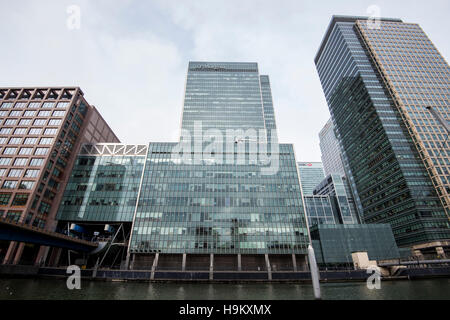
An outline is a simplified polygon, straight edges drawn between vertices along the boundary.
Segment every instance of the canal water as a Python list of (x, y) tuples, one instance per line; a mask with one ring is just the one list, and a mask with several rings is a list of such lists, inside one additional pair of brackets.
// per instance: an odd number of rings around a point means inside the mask
[[(209, 300), (294, 300), (313, 299), (312, 285), (304, 284), (269, 283), (233, 284), (172, 283), (105, 282), (95, 281), (82, 281), (80, 290), (67, 290), (66, 280), (50, 279), (0, 279), (0, 300), (21, 299), (48, 299), (53, 300), (70, 299), (132, 300), (137, 299), (160, 300)], [(334, 300), (353, 299), (383, 299), (387, 300), (396, 299), (406, 300), (411, 299), (419, 299), (424, 300), (429, 299), (450, 300), (450, 279), (433, 279), (429, 280), (420, 280), (382, 281), (380, 289), (369, 290), (365, 283), (321, 283), (322, 298)]]

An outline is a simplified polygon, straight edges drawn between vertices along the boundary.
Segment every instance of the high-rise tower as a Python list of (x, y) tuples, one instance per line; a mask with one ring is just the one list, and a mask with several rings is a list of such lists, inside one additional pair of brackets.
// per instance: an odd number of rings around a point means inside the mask
[(278, 144), (272, 98), (268, 76), (259, 75), (257, 63), (213, 62), (189, 62), (182, 119), (180, 141), (171, 143), (151, 142), (147, 148), (118, 145), (86, 145), (79, 156), (58, 214), (61, 227), (75, 223), (83, 227), (89, 235), (106, 223), (122, 228), (127, 236), (127, 258), (122, 264), (134, 269), (173, 270), (209, 270), (211, 278), (214, 271), (269, 271), (274, 269), (299, 270), (306, 267), (306, 250), (309, 238), (293, 145)]
[(344, 167), (348, 168), (350, 183), (355, 185), (363, 211), (363, 218), (366, 223), (391, 223), (397, 244), (405, 246), (427, 243), (441, 247), (441, 240), (450, 240), (449, 215), (449, 187), (450, 151), (446, 143), (448, 136), (444, 122), (449, 120), (449, 89), (450, 69), (447, 63), (417, 24), (405, 23), (398, 19), (382, 19), (375, 21), (362, 17), (333, 16), (315, 59), (316, 65), (338, 138), (342, 146)]
[[(0, 88), (0, 153), (0, 217), (14, 221), (53, 231), (56, 225), (55, 216), (75, 159), (81, 144), (88, 142), (119, 142), (117, 137), (96, 109), (87, 102), (80, 88), (74, 87), (39, 87), (37, 88)], [(40, 246), (34, 245), (25, 246), (25, 243), (7, 242), (6, 248), (0, 247), (6, 255), (0, 255), (6, 263), (16, 263), (22, 260), (33, 264)]]
[(338, 140), (336, 138), (332, 121), (330, 118), (320, 132), (319, 135), (320, 141), (321, 157), (324, 170), (326, 175), (334, 174), (345, 175), (344, 167), (342, 161), (341, 156), (341, 152), (339, 148)]

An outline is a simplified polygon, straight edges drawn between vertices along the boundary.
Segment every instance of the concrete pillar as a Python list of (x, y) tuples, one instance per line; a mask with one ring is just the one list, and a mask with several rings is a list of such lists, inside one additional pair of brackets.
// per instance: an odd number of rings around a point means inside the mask
[(268, 276), (268, 280), (272, 280), (272, 273), (271, 269), (270, 262), (268, 254), (265, 254), (265, 259), (266, 265)]
[(292, 255), (293, 268), (294, 272), (295, 272), (299, 271), (297, 269), (297, 265), (296, 256), (297, 255), (293, 254)]
[(137, 255), (133, 254), (132, 255), (131, 261), (129, 269), (132, 270), (134, 269), (135, 260), (135, 256)]
[(212, 252), (210, 255), (210, 263), (209, 276), (209, 280), (213, 280), (214, 263), (214, 255)]
[(52, 248), (51, 253), (49, 260), (49, 261), (48, 265), (53, 267), (57, 267), (59, 263), (60, 255), (61, 257), (62, 249), (60, 248)]
[(3, 261), (3, 264), (11, 264), (13, 261), (14, 256), (16, 247), (18, 243), (13, 241), (11, 241), (6, 254)]
[(156, 253), (154, 258), (152, 267), (151, 272), (151, 278), (149, 279), (153, 280), (154, 278), (154, 274), (158, 264), (159, 257), (159, 253)]
[(46, 246), (40, 246), (39, 251), (35, 260), (35, 264), (41, 266), (42, 266), (46, 263), (45, 262), (47, 259), (48, 254), (50, 250), (50, 247)]
[(185, 271), (186, 269), (186, 253), (183, 253), (182, 260), (182, 271)]
[(92, 275), (93, 278), (96, 278), (99, 264), (100, 257), (98, 257), (95, 265), (94, 268)]
[(305, 268), (306, 266), (305, 270), (302, 271), (306, 271), (310, 270), (309, 266), (308, 255), (305, 255)]
[(127, 253), (124, 265), (125, 270), (128, 270), (130, 265), (130, 252), (127, 252)]
[(238, 271), (242, 271), (241, 258), (241, 254), (239, 254), (237, 255), (238, 267)]
[(25, 246), (25, 243), (20, 242), (18, 246), (14, 258), (13, 264), (15, 265), (19, 263)]
[(444, 251), (443, 247), (436, 247), (435, 250), (436, 248), (436, 252), (438, 256), (438, 258), (445, 259), (446, 257), (445, 251)]

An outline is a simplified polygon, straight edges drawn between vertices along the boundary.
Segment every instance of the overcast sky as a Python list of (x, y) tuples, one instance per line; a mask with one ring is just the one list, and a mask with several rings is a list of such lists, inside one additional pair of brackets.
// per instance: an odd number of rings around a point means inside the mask
[[(219, 1), (161, 0), (146, 1), (132, 0), (53, 0), (0, 0), (0, 28), (1, 32), (0, 55), (0, 86), (81, 86), (89, 103), (96, 106), (123, 143), (146, 143), (152, 141), (176, 141), (179, 133), (185, 81), (188, 61), (240, 61), (259, 62), (260, 73), (270, 75), (276, 118), (281, 143), (294, 143), (298, 161), (320, 161), (320, 153), (318, 133), (330, 116), (313, 60), (323, 36), (333, 14), (368, 15), (368, 6), (377, 5), (381, 11), (381, 16), (400, 18), (407, 22), (419, 23), (447, 61), (449, 56), (450, 4), (449, 0), (435, 1), (372, 1), (236, 0)], [(70, 29), (66, 26), (69, 15), (66, 10), (69, 5), (77, 5), (81, 10), (80, 29)]]

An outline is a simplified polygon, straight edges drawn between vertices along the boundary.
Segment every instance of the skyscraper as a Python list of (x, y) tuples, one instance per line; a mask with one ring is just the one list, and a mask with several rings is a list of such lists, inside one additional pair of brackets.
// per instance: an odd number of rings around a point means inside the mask
[(314, 188), (325, 178), (324, 170), (323, 166), (321, 162), (297, 162), (298, 167), (300, 176), (300, 180), (302, 188), (303, 196), (312, 196)]
[[(87, 103), (80, 88), (73, 87), (53, 88), (0, 88), (0, 181), (0, 216), (9, 220), (20, 222), (48, 230), (53, 230), (56, 224), (54, 219), (71, 169), (81, 144), (88, 142), (118, 142), (118, 139), (95, 108)], [(22, 243), (11, 242), (1, 251), (6, 253), (3, 259), (5, 263), (18, 262), (24, 253), (24, 261), (33, 264), (39, 246), (26, 246)]]
[(341, 156), (341, 152), (339, 147), (339, 143), (335, 135), (333, 124), (330, 118), (321, 130), (319, 134), (321, 154), (322, 163), (326, 176), (333, 174), (345, 175), (344, 166), (342, 162)]
[[(205, 62), (189, 62), (179, 142), (151, 142), (145, 150), (122, 145), (86, 145), (79, 157), (58, 215), (61, 227), (74, 222), (84, 227), (89, 237), (105, 223), (120, 225), (132, 234), (126, 239), (128, 246), (125, 264), (133, 269), (174, 270), (185, 271), (192, 270), (215, 271), (232, 270), (236, 271), (255, 270), (265, 271), (289, 269), (294, 270), (306, 267), (306, 250), (309, 239), (293, 145), (278, 143), (269, 78), (259, 74), (257, 63)], [(133, 200), (136, 205), (131, 215)]]
[(426, 107), (432, 106), (435, 112), (448, 122), (449, 116), (449, 66), (422, 30), (417, 24), (404, 23), (398, 19), (384, 19), (373, 21), (363, 17), (333, 16), (315, 59), (316, 65), (338, 138), (342, 146), (344, 167), (348, 167), (349, 179), (355, 185), (363, 210), (363, 218), (365, 223), (390, 223), (398, 245), (405, 246), (427, 243), (438, 250), (450, 239), (449, 216), (449, 149), (445, 145), (447, 134), (445, 128)]

